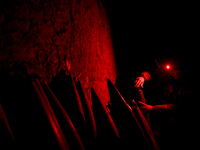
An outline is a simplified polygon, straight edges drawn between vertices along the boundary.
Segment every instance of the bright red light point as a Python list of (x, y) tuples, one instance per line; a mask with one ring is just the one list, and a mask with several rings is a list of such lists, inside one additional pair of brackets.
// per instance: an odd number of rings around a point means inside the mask
[(168, 65), (165, 67), (168, 69), (170, 69), (170, 66)]

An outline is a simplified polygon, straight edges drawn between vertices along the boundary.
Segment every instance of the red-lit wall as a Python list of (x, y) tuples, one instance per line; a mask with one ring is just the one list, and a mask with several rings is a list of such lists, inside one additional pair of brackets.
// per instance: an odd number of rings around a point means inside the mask
[(48, 0), (44, 1), (36, 0), (18, 2), (14, 0), (8, 0), (4, 6), (1, 6), (0, 17), (0, 59), (1, 63), (0, 67), (4, 66), (8, 67), (12, 66), (14, 62), (20, 62), (24, 61), (29, 73), (41, 76), (43, 81), (51, 82), (51, 80), (60, 70), (65, 69), (70, 66), (70, 71), (74, 77), (78, 76), (83, 84), (86, 91), (89, 91), (90, 87), (94, 88), (99, 96), (104, 102), (105, 105), (109, 98), (106, 80), (105, 79), (109, 77), (113, 83), (116, 77), (116, 69), (111, 36), (109, 23), (103, 2), (100, 0)]

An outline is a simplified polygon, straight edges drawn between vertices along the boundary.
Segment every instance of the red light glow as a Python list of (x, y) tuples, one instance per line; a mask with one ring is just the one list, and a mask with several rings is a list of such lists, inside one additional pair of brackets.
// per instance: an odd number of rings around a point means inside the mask
[(170, 69), (170, 65), (167, 65), (166, 68), (167, 69), (169, 70)]

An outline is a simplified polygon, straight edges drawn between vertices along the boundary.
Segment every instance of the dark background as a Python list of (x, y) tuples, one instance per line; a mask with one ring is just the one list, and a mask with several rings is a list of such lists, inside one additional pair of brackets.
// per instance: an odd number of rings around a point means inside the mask
[(193, 67), (194, 62), (190, 61), (193, 56), (197, 55), (196, 42), (197, 41), (196, 37), (197, 15), (196, 11), (195, 4), (183, 2), (135, 2), (126, 0), (120, 1), (107, 0), (105, 2), (108, 15), (110, 23), (117, 66), (119, 72), (126, 70), (130, 70), (130, 68), (136, 68), (139, 66), (144, 67), (142, 66), (153, 64), (155, 65), (155, 58), (161, 67), (168, 63), (174, 63), (170, 64), (175, 68), (179, 68), (186, 69)]

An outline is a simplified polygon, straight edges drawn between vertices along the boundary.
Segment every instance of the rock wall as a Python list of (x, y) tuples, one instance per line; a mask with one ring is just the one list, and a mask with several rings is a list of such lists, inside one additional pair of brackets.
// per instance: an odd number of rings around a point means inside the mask
[(86, 91), (88, 91), (88, 97), (90, 94), (90, 87), (94, 88), (99, 96), (104, 102), (105, 105), (109, 98), (106, 80), (105, 79), (109, 77), (113, 83), (116, 77), (116, 69), (109, 23), (104, 4), (101, 0), (19, 0), (8, 0), (0, 3), (0, 67), (3, 66), (9, 68), (15, 63), (19, 63), (24, 62), (28, 70), (29, 74), (36, 74), (42, 77), (42, 80), (50, 83), (51, 79), (63, 69), (69, 69), (74, 77), (78, 76), (83, 84)]

